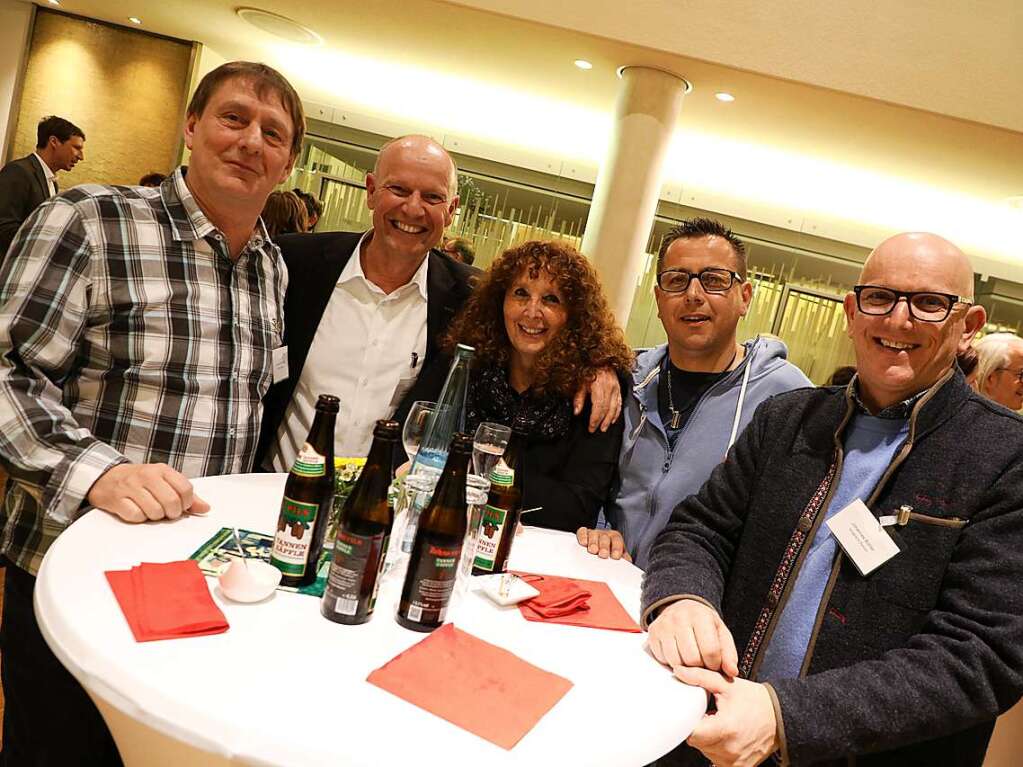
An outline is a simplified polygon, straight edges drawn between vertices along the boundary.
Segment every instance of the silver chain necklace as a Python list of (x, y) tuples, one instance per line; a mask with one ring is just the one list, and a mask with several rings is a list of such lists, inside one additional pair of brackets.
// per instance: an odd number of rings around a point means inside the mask
[[(673, 401), (674, 367), (669, 358), (668, 363), (669, 380), (668, 381), (668, 403), (671, 416), (669, 427), (676, 430), (680, 427), (681, 418), (683, 414), (682, 411), (676, 409)], [(736, 349), (730, 361), (721, 372), (729, 371), (737, 356), (738, 349)]]

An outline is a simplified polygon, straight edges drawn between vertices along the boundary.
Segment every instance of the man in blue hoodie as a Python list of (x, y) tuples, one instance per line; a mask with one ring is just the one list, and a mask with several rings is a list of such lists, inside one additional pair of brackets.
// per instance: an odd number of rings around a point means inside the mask
[(786, 361), (787, 351), (782, 341), (759, 337), (739, 345), (736, 338), (737, 323), (748, 312), (753, 290), (746, 278), (745, 246), (728, 228), (710, 219), (700, 218), (683, 222), (666, 236), (658, 253), (655, 295), (660, 319), (668, 337), (668, 343), (644, 352), (638, 358), (631, 390), (624, 403), (625, 431), (619, 462), (620, 485), (615, 500), (603, 510), (612, 530), (579, 529), (578, 542), (600, 557), (628, 558), (645, 570), (650, 547), (679, 502), (698, 491), (762, 401), (778, 393), (813, 385), (798, 368)]

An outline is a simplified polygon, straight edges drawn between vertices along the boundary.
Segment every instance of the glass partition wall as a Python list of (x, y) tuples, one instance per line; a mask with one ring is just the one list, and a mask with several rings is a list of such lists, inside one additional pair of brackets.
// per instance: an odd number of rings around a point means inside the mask
[[(816, 384), (824, 384), (837, 367), (853, 364), (853, 348), (846, 334), (842, 300), (854, 282), (866, 250), (781, 230), (763, 234), (770, 227), (661, 202), (648, 239), (646, 263), (639, 279), (625, 334), (633, 348), (647, 348), (667, 340), (657, 315), (653, 294), (656, 254), (666, 233), (680, 218), (701, 215), (724, 220), (747, 245), (749, 278), (755, 288), (750, 310), (739, 326), (740, 341), (762, 334), (776, 335), (788, 345), (789, 357)], [(571, 180), (459, 155), (459, 208), (447, 234), (467, 239), (476, 253), (475, 265), (485, 269), (502, 250), (530, 239), (563, 240), (580, 248), (593, 187)], [(298, 164), (283, 188), (300, 188), (318, 197), (325, 206), (316, 231), (357, 231), (371, 228), (371, 216), (366, 206), (365, 179), (385, 138), (360, 136), (355, 141), (317, 135), (314, 119)], [(993, 320), (985, 331), (1008, 330), (1016, 333), (1023, 322), (1023, 302), (996, 302), (982, 298)], [(820, 250), (807, 249), (807, 240)], [(336, 127), (330, 125), (329, 133), (338, 134)]]

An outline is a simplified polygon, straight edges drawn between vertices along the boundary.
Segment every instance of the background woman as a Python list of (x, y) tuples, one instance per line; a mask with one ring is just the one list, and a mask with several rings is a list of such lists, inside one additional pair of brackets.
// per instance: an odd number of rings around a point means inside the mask
[(605, 432), (588, 430), (589, 406), (574, 417), (572, 398), (582, 384), (592, 378), (597, 369), (607, 367), (624, 376), (631, 368), (634, 358), (612, 316), (595, 270), (581, 254), (568, 245), (550, 242), (528, 242), (503, 252), (483, 277), (449, 332), (448, 343), (467, 343), (477, 348), (467, 406), (467, 428), (472, 431), (485, 420), (510, 425), (518, 417), (527, 424), (528, 440), (524, 459), (523, 508), (543, 507), (523, 517), (522, 523), (574, 532), (580, 526), (593, 526), (615, 473), (623, 426), (621, 418)]
[(991, 333), (982, 338), (975, 346), (978, 357), (976, 376), (976, 387), (979, 393), (1012, 410), (1019, 411), (1023, 405), (1023, 339), (1011, 333)]
[(275, 191), (269, 195), (261, 215), (268, 234), (271, 240), (275, 240), (280, 234), (303, 233), (307, 231), (308, 216), (305, 204), (293, 191)]

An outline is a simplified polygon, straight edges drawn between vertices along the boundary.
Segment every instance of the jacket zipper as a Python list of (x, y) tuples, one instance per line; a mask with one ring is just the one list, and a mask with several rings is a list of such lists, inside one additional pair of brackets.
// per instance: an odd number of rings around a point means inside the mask
[(849, 401), (845, 415), (834, 436), (836, 469), (830, 485), (816, 517), (813, 528), (809, 531), (803, 548), (786, 582), (785, 586), (750, 670), (749, 678), (755, 680), (765, 654), (765, 650), (769, 645), (788, 599), (806, 556), (824, 518), (840, 479), (844, 455), (842, 444), (837, 440), (837, 435), (846, 425), (852, 416), (853, 410), (852, 402)]
[[(916, 433), (917, 417), (922, 408), (953, 375), (954, 367), (926, 394), (917, 402), (910, 417), (910, 427), (907, 439), (895, 459), (891, 462), (865, 504), (871, 509), (893, 473), (908, 456), (913, 446)], [(810, 666), (823, 619), (844, 555), (839, 547), (830, 576), (820, 603), (804, 660), (800, 670), (800, 678), (804, 678)], [(924, 516), (910, 512), (904, 512), (900, 509), (900, 524), (908, 523), (909, 519)], [(951, 526), (964, 526), (966, 521), (957, 519)], [(838, 435), (847, 423), (842, 423), (835, 434), (835, 439), (838, 443)], [(927, 518), (928, 523), (943, 524), (935, 518)], [(901, 522), (902, 514), (906, 514), (906, 522)], [(841, 478), (836, 473), (837, 480)]]

